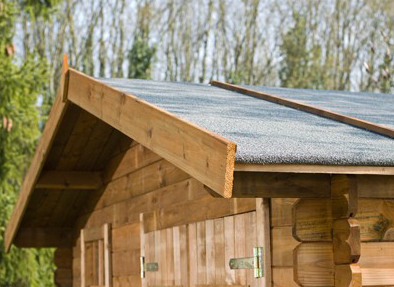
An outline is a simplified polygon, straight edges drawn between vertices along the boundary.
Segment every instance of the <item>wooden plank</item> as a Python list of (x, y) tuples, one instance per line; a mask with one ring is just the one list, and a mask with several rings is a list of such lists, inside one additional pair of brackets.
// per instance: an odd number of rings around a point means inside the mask
[(295, 198), (272, 198), (271, 201), (271, 226), (273, 227), (277, 227), (292, 226), (292, 208), (293, 204), (298, 200)]
[(214, 229), (214, 221), (212, 220), (206, 220), (205, 223), (206, 245), (206, 264), (205, 262), (206, 270), (206, 283), (211, 285), (215, 284), (215, 247), (214, 242), (215, 238)]
[[(332, 218), (331, 211), (331, 204), (329, 199), (300, 199), (294, 207), (294, 216), (293, 235), (300, 241), (331, 241)], [(361, 241), (394, 241), (394, 238), (389, 234), (394, 226), (394, 200), (390, 199), (371, 199), (363, 198), (358, 200), (358, 211), (355, 217), (359, 221), (360, 227), (360, 235)]]
[(107, 223), (108, 224), (104, 224), (103, 228), (104, 238), (104, 275), (105, 279), (104, 286), (107, 287), (111, 287), (112, 285), (112, 262), (111, 249), (112, 251), (111, 245), (112, 247), (111, 240), (111, 225)]
[(186, 287), (189, 281), (189, 271), (188, 273), (189, 268), (188, 247), (188, 229), (186, 225), (181, 225), (183, 226), (179, 226), (180, 236), (179, 235), (180, 241), (180, 250), (181, 258), (180, 256), (181, 266), (181, 285)]
[[(239, 214), (234, 216), (234, 229), (235, 229), (234, 233), (235, 239), (234, 238), (235, 244), (235, 258), (242, 258), (246, 257), (246, 243), (245, 232), (246, 234), (245, 227), (245, 218), (246, 214)], [(241, 285), (246, 285), (246, 271), (248, 270), (242, 269), (238, 269), (240, 270), (236, 270), (235, 277), (235, 283)]]
[(272, 271), (273, 275), (273, 279), (272, 286), (275, 287), (298, 287), (299, 285), (294, 281), (293, 276), (293, 268), (289, 267), (273, 267)]
[(81, 287), (86, 287), (86, 269), (85, 271), (86, 263), (86, 255), (85, 251), (86, 249), (85, 242), (84, 231), (83, 228), (80, 232), (80, 261), (81, 259), (80, 269)]
[(101, 172), (92, 172), (70, 171), (65, 172), (63, 171), (43, 171), (39, 179), (36, 184), (35, 188), (40, 189), (89, 189), (94, 190), (100, 188), (102, 184)]
[(214, 234), (215, 241), (214, 239), (215, 251), (215, 284), (218, 285), (226, 283), (225, 281), (226, 275), (225, 265), (227, 265), (225, 261), (225, 240), (224, 219), (222, 218), (217, 218), (219, 219), (214, 219)]
[(167, 272), (167, 276), (166, 285), (169, 286), (173, 286), (175, 281), (174, 272), (174, 251), (173, 232), (173, 228), (168, 228), (166, 231), (166, 258)]
[(372, 198), (394, 198), (394, 177), (392, 176), (365, 175), (363, 176), (357, 176), (357, 185), (358, 193), (359, 197)]
[(67, 109), (68, 103), (63, 103), (62, 100), (64, 90), (67, 89), (68, 67), (66, 59), (64, 59), (62, 71), (62, 78), (64, 80), (60, 82), (60, 86), (54, 103), (47, 121), (43, 132), (27, 173), (24, 179), (20, 193), (6, 230), (4, 239), (5, 245), (5, 252), (8, 252), (18, 229), (26, 209), (36, 182), (46, 159), (49, 153), (50, 148), (58, 130), (58, 128)]
[(348, 166), (326, 165), (318, 165), (288, 164), (255, 164), (235, 163), (234, 170), (236, 172), (264, 172), (287, 173), (293, 173), (332, 174), (344, 174), (367, 175), (394, 175), (394, 167), (376, 166)]
[(124, 152), (117, 155), (110, 160), (106, 168), (105, 179), (106, 182), (112, 181), (137, 170), (145, 167), (153, 163), (162, 159), (162, 158), (147, 148), (140, 144), (136, 144)]
[(205, 285), (206, 283), (207, 270), (206, 261), (206, 238), (205, 221), (199, 221), (201, 222), (197, 222), (197, 228), (196, 226), (197, 236), (197, 240), (196, 244), (197, 250), (197, 285)]
[(153, 230), (164, 229), (170, 227), (204, 220), (217, 218), (239, 213), (255, 210), (255, 199), (233, 199), (213, 198), (209, 197), (181, 203), (166, 207), (144, 214), (145, 218), (144, 222), (146, 231), (149, 232)]
[(292, 235), (292, 229), (289, 225), (284, 227), (276, 227), (271, 230), (272, 241), (272, 267), (293, 267), (293, 251), (295, 247), (300, 243), (294, 239)]
[(180, 232), (180, 228), (181, 227), (177, 226), (173, 228), (172, 227), (173, 237), (173, 246), (174, 246), (173, 250), (174, 266), (174, 284), (179, 286), (182, 284), (181, 263), (181, 245)]
[(312, 287), (334, 286), (334, 268), (332, 244), (330, 243), (320, 242), (322, 243), (303, 243), (298, 245), (294, 250), (294, 280), (299, 286)]
[(267, 94), (259, 92), (253, 90), (230, 84), (220, 82), (216, 81), (211, 81), (211, 85), (228, 90), (243, 94), (281, 105), (313, 114), (319, 116), (354, 126), (363, 129), (368, 130), (394, 139), (394, 130), (385, 126), (380, 125), (370, 122), (347, 116), (326, 110), (322, 109), (309, 105)]
[(362, 272), (360, 266), (357, 264), (352, 264), (348, 265), (336, 265), (335, 268), (335, 287), (358, 287), (365, 286), (362, 282)]
[(19, 247), (33, 248), (54, 247), (68, 247), (72, 246), (72, 228), (41, 228), (25, 227), (21, 227), (18, 231), (17, 235), (14, 240), (14, 244)]
[(188, 235), (189, 257), (189, 271), (188, 269), (189, 277), (189, 286), (193, 287), (197, 285), (198, 275), (197, 254), (197, 223), (192, 223), (188, 225)]
[(270, 217), (270, 203), (269, 199), (256, 199), (256, 218), (257, 240), (257, 246), (264, 247), (263, 261), (264, 263), (264, 283), (260, 286), (267, 287), (271, 287), (272, 283), (272, 271), (271, 266), (272, 262), (271, 255), (271, 240)]
[[(300, 286), (334, 286), (335, 281), (334, 270), (334, 261), (332, 245), (329, 243), (302, 243), (294, 250), (294, 259), (297, 264), (294, 269), (294, 276)], [(371, 242), (365, 243), (361, 242), (361, 256), (358, 264), (361, 268), (362, 280), (362, 286), (392, 286), (394, 283), (394, 242)], [(353, 279), (357, 280), (357, 270), (350, 270), (345, 268), (345, 270), (341, 270), (345, 277), (352, 275)], [(350, 281), (344, 277), (343, 282)], [(342, 265), (351, 267), (353, 265)]]
[[(224, 221), (224, 261), (226, 262), (230, 262), (230, 259), (235, 258), (235, 246), (234, 223), (234, 216), (228, 216), (223, 219)], [(235, 273), (232, 269), (231, 271), (229, 264), (225, 264), (225, 277), (224, 279), (226, 284), (231, 285), (235, 284)]]
[(335, 264), (350, 264), (357, 263), (360, 257), (360, 226), (357, 220), (353, 218), (347, 219), (340, 219), (334, 220), (333, 225), (333, 240), (334, 260)]
[(235, 144), (185, 121), (175, 117), (171, 114), (133, 96), (125, 94), (79, 72), (70, 69), (68, 99), (115, 128), (142, 144), (225, 197), (231, 197), (235, 151)]
[(268, 173), (246, 172), (235, 172), (234, 177), (233, 197), (238, 198), (246, 197), (253, 198), (309, 198), (330, 197), (330, 176), (323, 174), (308, 174), (286, 173)]
[(90, 228), (85, 228), (84, 231), (84, 241), (87, 242), (96, 241), (104, 238), (104, 231), (102, 226), (98, 227)]

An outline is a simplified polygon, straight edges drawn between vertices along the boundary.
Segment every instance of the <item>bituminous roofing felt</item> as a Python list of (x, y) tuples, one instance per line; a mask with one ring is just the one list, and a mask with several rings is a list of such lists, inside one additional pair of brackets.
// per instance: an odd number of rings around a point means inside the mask
[[(97, 79), (102, 83), (117, 89), (124, 93), (133, 95), (190, 122), (219, 135), (237, 144), (236, 163), (279, 164), (307, 164), (342, 165), (394, 166), (394, 140), (387, 137), (342, 123), (255, 98), (208, 85), (126, 79)], [(394, 101), (387, 94), (387, 102), (380, 99), (386, 95), (378, 95), (379, 100), (372, 110), (364, 110), (364, 105), (369, 102), (374, 94), (359, 94), (365, 99), (357, 99), (358, 94), (341, 92), (297, 90), (288, 90), (258, 87), (247, 87), (255, 90), (259, 89), (263, 92), (298, 100), (321, 108), (332, 109), (332, 111), (390, 126), (394, 125), (390, 111), (394, 106), (388, 103)], [(332, 100), (327, 99), (333, 95)], [(378, 113), (382, 108), (382, 114)]]

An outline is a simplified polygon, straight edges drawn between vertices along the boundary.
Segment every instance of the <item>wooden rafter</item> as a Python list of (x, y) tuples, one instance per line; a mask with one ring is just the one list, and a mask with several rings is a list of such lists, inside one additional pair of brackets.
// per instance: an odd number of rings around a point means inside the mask
[(8, 252), (8, 251), (17, 231), (30, 198), (44, 163), (47, 157), (61, 121), (66, 112), (68, 102), (63, 102), (64, 93), (67, 91), (66, 85), (68, 81), (69, 71), (66, 56), (63, 60), (62, 74), (57, 96), (54, 103), (47, 122), (28, 171), (26, 175), (15, 207), (5, 234), (5, 251)]
[(102, 180), (102, 176), (100, 172), (91, 172), (69, 171), (66, 172), (62, 171), (43, 171), (35, 187), (35, 188), (40, 189), (82, 189), (95, 190), (101, 187), (103, 183)]
[(231, 197), (232, 191), (233, 174), (236, 145), (233, 143), (195, 125), (183, 120), (132, 95), (123, 93), (77, 71), (70, 69), (68, 99), (72, 102), (148, 148), (206, 185), (223, 197)]
[(211, 81), (211, 85), (228, 90), (243, 94), (288, 107), (306, 112), (326, 118), (367, 130), (392, 138), (394, 138), (394, 130), (390, 128), (370, 122), (347, 116), (327, 110), (322, 109), (309, 105), (290, 100), (285, 99), (275, 96), (256, 91), (246, 88), (226, 83), (215, 81)]

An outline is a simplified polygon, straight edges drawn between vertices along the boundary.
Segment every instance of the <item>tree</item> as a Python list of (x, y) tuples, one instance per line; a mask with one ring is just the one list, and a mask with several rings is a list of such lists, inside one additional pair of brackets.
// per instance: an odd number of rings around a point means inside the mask
[(5, 228), (14, 205), (20, 188), (22, 178), (26, 171), (40, 133), (39, 128), (39, 116), (37, 108), (37, 101), (47, 77), (45, 61), (38, 61), (34, 54), (29, 54), (25, 60), (17, 62), (14, 58), (15, 49), (12, 43), (14, 31), (15, 18), (18, 12), (17, 1), (5, 0), (0, 2), (0, 138), (0, 286), (36, 287), (43, 286), (53, 286), (53, 267), (51, 262), (53, 250), (20, 249), (12, 248), (8, 254), (4, 254), (4, 236)]
[(144, 1), (143, 3), (138, 6), (137, 13), (137, 25), (136, 30), (134, 34), (134, 41), (131, 49), (128, 54), (129, 67), (128, 72), (128, 78), (150, 79), (151, 75), (151, 68), (154, 58), (156, 51), (156, 47), (149, 44), (150, 22), (152, 15), (152, 9), (151, 5), (148, 1)]

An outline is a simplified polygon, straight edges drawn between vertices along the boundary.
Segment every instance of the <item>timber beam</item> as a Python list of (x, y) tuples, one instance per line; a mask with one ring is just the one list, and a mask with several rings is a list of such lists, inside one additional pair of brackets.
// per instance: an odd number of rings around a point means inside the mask
[(289, 173), (268, 173), (246, 172), (234, 172), (233, 196), (235, 198), (319, 198), (330, 197), (330, 192), (331, 176), (327, 174), (311, 174)]
[(94, 190), (98, 189), (103, 185), (102, 174), (101, 172), (94, 172), (72, 171), (43, 171), (39, 179), (36, 184), (35, 189), (75, 189)]
[(41, 228), (21, 227), (18, 231), (13, 243), (18, 247), (33, 248), (56, 247), (68, 247), (72, 246), (72, 237), (73, 233), (71, 228)]

